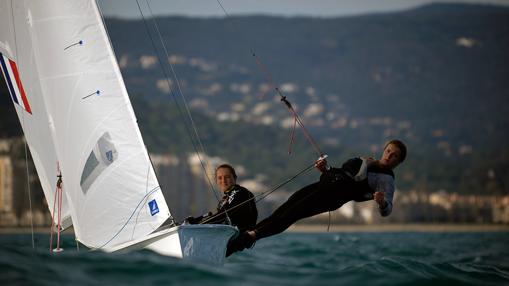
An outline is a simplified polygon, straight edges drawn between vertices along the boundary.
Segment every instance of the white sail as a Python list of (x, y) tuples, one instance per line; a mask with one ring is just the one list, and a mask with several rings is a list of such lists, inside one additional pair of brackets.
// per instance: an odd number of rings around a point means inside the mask
[[(82, 243), (90, 247), (107, 249), (119, 244), (143, 238), (160, 226), (171, 215), (161, 191), (144, 144), (112, 49), (97, 6), (94, 0), (26, 0), (12, 2), (12, 13), (15, 24), (14, 30), (16, 48), (30, 46), (31, 52), (26, 52), (31, 62), (18, 61), (23, 67), (21, 76), (37, 83), (41, 90), (40, 94), (51, 129), (51, 134), (43, 145), (53, 143), (62, 174), (67, 198), (76, 236)], [(29, 101), (33, 102), (35, 94), (27, 94)], [(11, 2), (3, 0), (2, 5), (7, 8)], [(36, 142), (41, 138), (34, 136)]]
[[(26, 23), (26, 17), (13, 17), (11, 1), (0, 1), (0, 61), (2, 74), (13, 102), (26, 138), (50, 212), (53, 212), (57, 177), (58, 162), (50, 125), (50, 118), (45, 107), (38, 71), (38, 63), (33, 52), (32, 42), (26, 39), (30, 38)], [(66, 197), (63, 196), (61, 217), (64, 229), (72, 224)], [(55, 208), (55, 224), (58, 224), (58, 208)]]

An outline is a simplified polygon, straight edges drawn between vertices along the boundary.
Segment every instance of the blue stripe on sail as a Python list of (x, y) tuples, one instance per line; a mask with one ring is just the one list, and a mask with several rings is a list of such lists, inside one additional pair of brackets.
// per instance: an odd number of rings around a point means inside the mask
[(0, 53), (0, 61), (4, 74), (12, 100), (16, 103), (19, 104), (19, 103), (15, 95), (14, 87), (13, 87), (7, 67), (2, 53)]

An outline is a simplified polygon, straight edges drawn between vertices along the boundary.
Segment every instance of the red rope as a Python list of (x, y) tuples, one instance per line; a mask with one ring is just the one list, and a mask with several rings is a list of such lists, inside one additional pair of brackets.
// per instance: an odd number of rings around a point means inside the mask
[(289, 146), (288, 154), (290, 155), (292, 151), (292, 146), (294, 141), (294, 137), (297, 123), (297, 120), (294, 116), (294, 122), (292, 130), (291, 135)]
[[(309, 142), (313, 147), (318, 156), (322, 156), (323, 154), (320, 149), (318, 145), (304, 125), (304, 124), (296, 112), (293, 108), (290, 103), (275, 84), (272, 77), (270, 73), (257, 55), (253, 53), (257, 64), (261, 71), (265, 76), (270, 85), (280, 96), (282, 101), (287, 107), (292, 114), (294, 118), (295, 122), (297, 122), (301, 128), (305, 136)], [(290, 144), (290, 149), (289, 153), (291, 153), (291, 144), (293, 144), (293, 133), (292, 138)]]
[(58, 188), (59, 205), (58, 212), (58, 223), (57, 242), (57, 250), (60, 250), (60, 242), (61, 224), (61, 219), (62, 201), (62, 190), (60, 185)]
[(58, 176), (57, 184), (54, 197), (54, 200), (52, 216), (52, 220), (50, 228), (50, 253), (53, 253), (53, 230), (55, 219), (55, 207), (58, 200), (58, 213), (57, 234), (57, 246), (54, 250), (60, 251), (60, 244), (61, 222), (61, 218), (62, 200), (61, 175)]
[[(262, 71), (263, 74), (265, 75), (268, 82), (270, 86), (270, 89), (268, 90), (271, 90), (275, 88), (275, 85), (273, 79), (271, 75), (265, 66), (258, 57), (255, 53), (253, 53), (253, 57), (255, 57), (256, 62), (258, 66)], [(261, 94), (260, 99), (264, 99), (265, 95), (268, 92), (265, 92)]]
[(283, 101), (287, 107), (294, 117), (294, 118), (299, 125), (302, 129), (303, 133), (307, 139), (310, 144), (311, 144), (318, 156), (322, 156), (323, 154), (315, 140), (312, 137), (302, 121), (285, 96), (284, 97), (278, 88), (276, 88), (276, 90), (279, 94), (281, 97), (281, 101)]
[(53, 251), (52, 244), (53, 246), (53, 232), (54, 222), (55, 208), (57, 199), (58, 187), (57, 188), (55, 191), (54, 200), (52, 215), (52, 219), (50, 229), (50, 243), (49, 250), (50, 248), (50, 253), (54, 252)]

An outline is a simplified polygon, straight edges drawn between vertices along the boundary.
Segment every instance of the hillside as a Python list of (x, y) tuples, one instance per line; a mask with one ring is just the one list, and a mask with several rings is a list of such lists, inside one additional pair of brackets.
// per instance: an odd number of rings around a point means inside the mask
[[(294, 105), (323, 150), (338, 164), (352, 154), (376, 155), (380, 152), (378, 146), (389, 138), (398, 137), (409, 143), (409, 160), (398, 172), (400, 188), (428, 191), (443, 189), (451, 192), (491, 194), (509, 194), (509, 136), (505, 130), (509, 123), (509, 54), (509, 9), (501, 7), (451, 4), (437, 4), (403, 12), (330, 19), (306, 18), (283, 18), (259, 16), (218, 19), (197, 19), (174, 17), (156, 19), (184, 95), (191, 109), (207, 152), (244, 166), (253, 174), (265, 174), (277, 182), (303, 168), (316, 157), (300, 132), (296, 136), (296, 145), (292, 156), (287, 155), (292, 122), (288, 112), (267, 84), (267, 74), (262, 71), (251, 54), (254, 50), (283, 92)], [(173, 78), (168, 85), (142, 21), (106, 19), (106, 24), (149, 149), (155, 152), (185, 152), (193, 149), (175, 103), (184, 109)], [(2, 95), (0, 103), (1, 114), (0, 135), (9, 136), (19, 134), (15, 116), (6, 96)], [(149, 21), (159, 54), (164, 57), (153, 27), (153, 22)]]

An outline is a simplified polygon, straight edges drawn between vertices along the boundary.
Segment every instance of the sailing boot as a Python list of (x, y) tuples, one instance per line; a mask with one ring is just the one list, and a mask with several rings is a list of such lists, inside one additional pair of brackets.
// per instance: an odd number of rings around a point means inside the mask
[(228, 242), (227, 250), (226, 253), (226, 257), (228, 257), (232, 254), (239, 251), (243, 251), (244, 249), (253, 247), (253, 246), (256, 241), (256, 239), (251, 236), (247, 231), (245, 231), (238, 236)]

